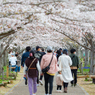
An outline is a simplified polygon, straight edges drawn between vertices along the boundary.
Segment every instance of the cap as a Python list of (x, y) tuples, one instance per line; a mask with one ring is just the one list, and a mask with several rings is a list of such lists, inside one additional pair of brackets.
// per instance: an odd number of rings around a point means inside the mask
[(36, 50), (37, 50), (42, 47), (36, 46)]
[(15, 54), (13, 52), (11, 55), (15, 56)]
[(50, 46), (48, 46), (47, 49), (47, 51), (52, 51), (52, 47)]
[(66, 49), (64, 49), (63, 52), (68, 52), (68, 50)]

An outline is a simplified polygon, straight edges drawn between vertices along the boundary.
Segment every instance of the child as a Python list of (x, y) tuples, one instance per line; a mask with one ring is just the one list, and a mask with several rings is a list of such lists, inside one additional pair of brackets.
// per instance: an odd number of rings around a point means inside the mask
[(63, 82), (63, 78), (61, 72), (62, 71), (58, 71), (58, 75), (56, 77), (57, 91), (58, 92), (63, 92), (61, 90)]

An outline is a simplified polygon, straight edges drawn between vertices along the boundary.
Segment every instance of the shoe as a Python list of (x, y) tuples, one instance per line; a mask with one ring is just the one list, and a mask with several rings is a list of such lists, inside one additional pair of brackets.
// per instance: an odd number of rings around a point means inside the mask
[(59, 90), (56, 90), (56, 92), (59, 92)]
[(73, 84), (71, 84), (71, 87), (73, 87)]
[(39, 80), (40, 84), (43, 85), (42, 80)]
[(37, 94), (32, 94), (35, 95)]
[(37, 84), (37, 87), (39, 87), (39, 84)]
[(61, 92), (63, 91), (59, 90), (60, 93), (63, 93)]
[(77, 84), (74, 84), (74, 88), (76, 85)]
[(64, 91), (64, 93), (67, 93), (67, 91)]

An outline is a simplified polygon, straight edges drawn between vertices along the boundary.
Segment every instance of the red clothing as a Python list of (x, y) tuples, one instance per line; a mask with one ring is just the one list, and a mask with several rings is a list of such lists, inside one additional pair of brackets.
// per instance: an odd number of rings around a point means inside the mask
[[(32, 78), (37, 77), (37, 69), (36, 65), (38, 61), (38, 59), (36, 59), (33, 63), (29, 70), (28, 71), (28, 76)], [(35, 58), (32, 59), (28, 58), (27, 58), (25, 62), (26, 66), (29, 68), (30, 65)]]

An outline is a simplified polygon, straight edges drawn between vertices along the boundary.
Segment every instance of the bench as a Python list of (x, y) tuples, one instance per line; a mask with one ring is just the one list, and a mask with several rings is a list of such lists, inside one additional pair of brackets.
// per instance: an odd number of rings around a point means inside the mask
[(92, 81), (95, 85), (95, 75), (91, 75), (90, 77), (92, 78)]

